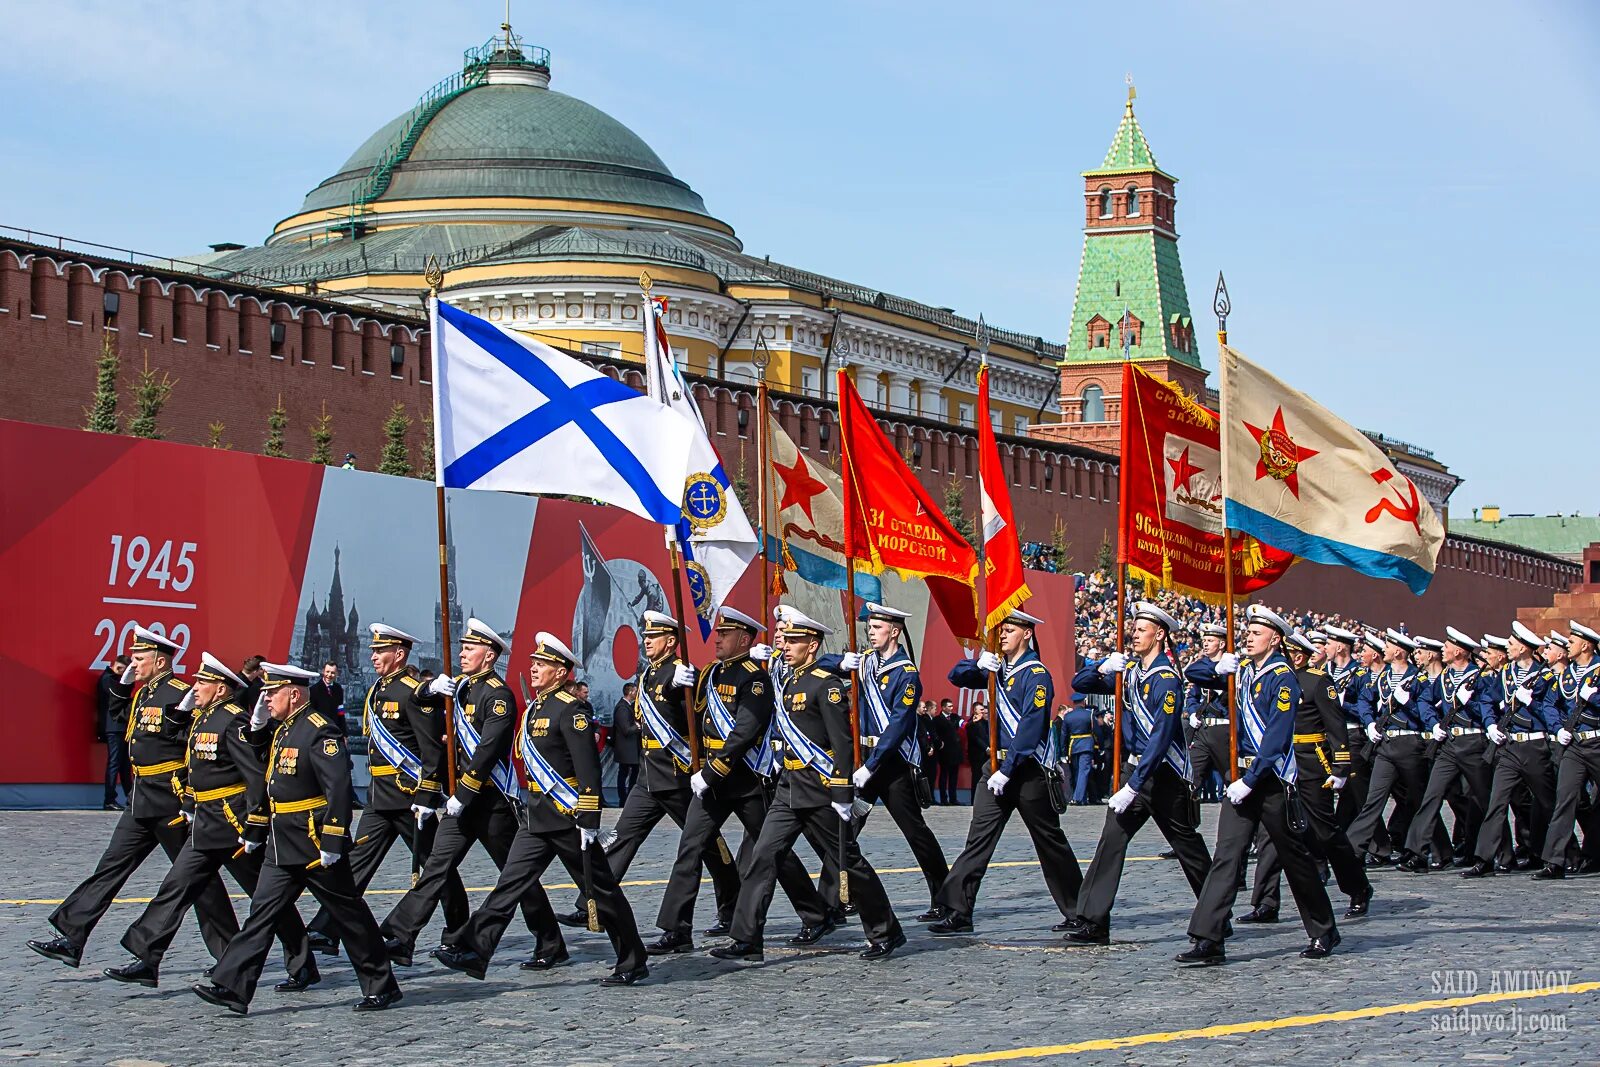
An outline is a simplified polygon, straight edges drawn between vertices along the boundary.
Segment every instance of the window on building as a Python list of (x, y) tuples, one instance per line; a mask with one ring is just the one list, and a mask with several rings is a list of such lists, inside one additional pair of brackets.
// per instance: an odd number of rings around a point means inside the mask
[(960, 425), (967, 426), (974, 424), (974, 409), (973, 405), (965, 403), (958, 403), (958, 421)]
[(1012, 432), (1017, 435), (1021, 436), (1025, 436), (1028, 430), (1029, 422), (1028, 417), (1021, 415), (1015, 415), (1013, 418)]
[(1085, 386), (1080, 395), (1080, 422), (1105, 422), (1105, 410), (1102, 386), (1091, 384)]
[(1105, 318), (1099, 315), (1094, 315), (1087, 324), (1088, 348), (1107, 348), (1109, 344), (1111, 325)]
[(819, 368), (806, 367), (801, 369), (801, 388), (803, 395), (812, 396), (820, 396), (821, 374)]
[(1109, 186), (1102, 186), (1099, 192), (1099, 217), (1104, 218), (1110, 218), (1113, 214), (1113, 208), (1112, 191)]
[(1140, 215), (1140, 198), (1138, 188), (1131, 184), (1126, 187), (1127, 201), (1127, 210), (1126, 214), (1130, 217), (1135, 217)]

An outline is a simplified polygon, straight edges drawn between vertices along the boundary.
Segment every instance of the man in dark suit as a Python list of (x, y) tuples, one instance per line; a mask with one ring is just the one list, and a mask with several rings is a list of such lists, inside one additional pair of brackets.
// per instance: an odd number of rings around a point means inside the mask
[(322, 666), (320, 679), (309, 687), (310, 699), (310, 708), (335, 724), (343, 735), (348, 735), (346, 723), (343, 687), (337, 680), (338, 665), (330, 661)]
[(1066, 753), (1072, 774), (1072, 803), (1076, 805), (1088, 804), (1088, 791), (1095, 750), (1095, 732), (1091, 713), (1080, 694), (1074, 694), (1073, 704), (1063, 717), (1064, 744), (1061, 750)]
[(935, 781), (938, 804), (954, 806), (957, 802), (957, 783), (960, 766), (965, 757), (959, 726), (959, 720), (955, 713), (953, 700), (946, 699), (941, 701), (940, 710), (933, 723), (937, 747), (937, 776)]
[(104, 785), (104, 810), (122, 810), (123, 806), (117, 799), (117, 786), (120, 781), (124, 797), (131, 797), (132, 777), (125, 734), (128, 720), (129, 698), (124, 692), (120, 696), (115, 685), (129, 666), (126, 657), (118, 656), (106, 669), (97, 681), (95, 735), (108, 746)]
[(631, 680), (624, 685), (623, 695), (614, 708), (610, 742), (617, 770), (616, 780), (619, 806), (625, 803), (639, 775), (641, 756), (641, 739), (635, 704), (638, 692), (638, 683)]
[(989, 769), (990, 739), (990, 725), (987, 705), (980, 700), (973, 703), (971, 716), (966, 725), (965, 733), (966, 755), (974, 790)]

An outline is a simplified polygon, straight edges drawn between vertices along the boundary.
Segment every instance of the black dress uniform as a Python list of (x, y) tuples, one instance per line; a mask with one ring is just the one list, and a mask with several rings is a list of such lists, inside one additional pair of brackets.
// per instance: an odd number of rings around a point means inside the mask
[[(1045, 882), (1064, 920), (1075, 916), (1083, 877), (1075, 853), (1060, 827), (1060, 817), (1048, 796), (1047, 771), (1040, 758), (1050, 760), (1046, 738), (1054, 691), (1052, 678), (1032, 647), (1001, 667), (992, 714), (999, 716), (999, 772), (1008, 778), (998, 797), (989, 787), (990, 773), (974, 788), (973, 811), (966, 842), (935, 900), (949, 912), (946, 919), (928, 928), (936, 935), (970, 932), (976, 899), (984, 874), (1013, 811), (1021, 815), (1038, 855)], [(949, 681), (962, 688), (987, 689), (989, 675), (972, 660), (962, 660), (949, 673)], [(1033, 627), (1040, 621), (1016, 611), (1006, 621)]]
[(1490, 790), (1491, 770), (1485, 761), (1487, 709), (1493, 691), (1479, 669), (1471, 666), (1461, 669), (1446, 667), (1424, 695), (1434, 709), (1437, 726), (1433, 731), (1433, 759), (1425, 789), (1404, 843), (1409, 858), (1402, 866), (1417, 873), (1427, 869), (1419, 858), (1447, 797), (1465, 784), (1465, 816), (1460, 829), (1472, 845), (1481, 831)]
[[(1407, 664), (1399, 674), (1388, 668), (1378, 670), (1364, 691), (1359, 710), (1364, 728), (1376, 726), (1380, 734), (1372, 760), (1371, 776), (1364, 805), (1347, 833), (1353, 847), (1385, 859), (1377, 830), (1384, 822), (1387, 804), (1392, 795), (1396, 803), (1396, 817), (1388, 821), (1388, 839), (1403, 843), (1427, 786), (1428, 770), (1424, 757), (1425, 740), (1436, 723), (1434, 711), (1423, 695), (1427, 682), (1412, 664)], [(1423, 830), (1431, 836), (1431, 821)], [(1408, 642), (1401, 647), (1415, 647)]]
[[(1199, 727), (1192, 727), (1189, 743), (1189, 754), (1194, 784), (1201, 790), (1209, 788), (1213, 771), (1218, 773), (1225, 784), (1233, 780), (1235, 770), (1230, 757), (1230, 729), (1224, 688), (1220, 689), (1199, 685), (1186, 669), (1185, 682), (1184, 712), (1186, 719), (1199, 718)], [(1214, 664), (1214, 658), (1201, 656), (1191, 663), (1190, 668), (1202, 660)]]
[[(1109, 938), (1109, 921), (1125, 863), (1128, 842), (1151, 817), (1174, 851), (1195, 894), (1199, 894), (1211, 863), (1210, 853), (1197, 830), (1198, 809), (1190, 777), (1190, 766), (1177, 713), (1180, 678), (1167, 653), (1159, 650), (1148, 666), (1131, 662), (1123, 673), (1123, 752), (1122, 785), (1136, 794), (1124, 811), (1107, 811), (1102, 833), (1078, 898), (1077, 915), (1081, 927), (1068, 932), (1068, 941), (1083, 944), (1104, 944)], [(1114, 694), (1116, 674), (1100, 672), (1098, 660), (1086, 663), (1072, 679), (1073, 690), (1087, 694)]]
[[(371, 779), (367, 802), (358, 825), (349, 863), (357, 888), (364, 893), (396, 840), (404, 840), (413, 857), (413, 872), (422, 870), (439, 824), (431, 814), (418, 825), (413, 804), (432, 810), (440, 807), (445, 765), (443, 699), (424, 695), (417, 680), (399, 670), (375, 682), (366, 695), (363, 714), (368, 738)], [(443, 895), (446, 926), (452, 928), (465, 921), (470, 910), (459, 875), (452, 869), (446, 874)], [(396, 766), (373, 736), (377, 729), (386, 729), (398, 744), (419, 760), (420, 777)], [(323, 909), (308, 924), (314, 948), (327, 953), (337, 952), (337, 938), (332, 934), (329, 915)], [(373, 626), (371, 647), (400, 644), (409, 648), (415, 642), (395, 636), (398, 632), (380, 624)]]
[[(196, 711), (189, 734), (184, 809), (191, 817), (191, 833), (151, 902), (123, 936), (122, 945), (138, 959), (135, 965), (105, 972), (112, 977), (154, 986), (164, 953), (170, 945), (187, 910), (213, 882), (225, 866), (248, 895), (255, 892), (263, 862), (261, 849), (249, 852), (241, 848), (250, 814), (265, 807), (266, 736), (250, 727), (251, 712), (228, 696)], [(275, 930), (282, 945), (289, 989), (304, 988), (320, 980), (299, 912), (287, 908)], [(195, 679), (243, 687), (243, 681), (208, 654)]]
[[(770, 740), (774, 710), (772, 684), (767, 672), (746, 654), (715, 662), (697, 674), (695, 704), (705, 758), (700, 772), (708, 788), (690, 800), (672, 872), (659, 909), (657, 924), (665, 932), (687, 935), (692, 927), (702, 864), (709, 851), (718, 847), (720, 829), (730, 816), (738, 818), (749, 844), (758, 840), (768, 807), (767, 780), (772, 760)], [(803, 865), (791, 850), (778, 861), (778, 880), (805, 927), (815, 930), (829, 926), (828, 908)], [(711, 692), (733, 720), (733, 729), (724, 732), (711, 708)], [(735, 621), (724, 611), (717, 626), (738, 626), (756, 632), (759, 623)], [(752, 763), (768, 772), (759, 774)]]
[[(520, 795), (510, 760), (520, 714), (517, 701), (498, 673), (488, 670), (465, 678), (457, 691), (457, 730), (461, 759), (454, 797), (463, 807), (458, 815), (442, 817), (419, 879), (380, 923), (391, 960), (405, 965), (410, 963), (420, 931), (428, 924), (450, 881), (474, 843), (481, 844), (497, 867), (503, 871), (517, 832)], [(567, 955), (560, 928), (543, 886), (535, 879), (520, 902), (526, 924), (537, 940), (534, 959), (557, 962)], [(479, 738), (467, 757), (470, 735)]]
[[(1341, 667), (1330, 662), (1326, 669), (1333, 684), (1343, 712), (1346, 747), (1350, 757), (1346, 785), (1336, 799), (1336, 818), (1341, 828), (1348, 832), (1364, 805), (1370, 784), (1373, 751), (1364, 732), (1359, 710), (1363, 692), (1371, 680), (1372, 672), (1353, 658)], [(1374, 842), (1381, 854), (1387, 854), (1392, 847), (1385, 825), (1374, 828)]]
[[(554, 859), (587, 873), (598, 917), (617, 954), (616, 968), (606, 984), (630, 984), (648, 975), (646, 956), (633, 913), (596, 839), (584, 846), (580, 830), (599, 832), (601, 775), (592, 707), (562, 686), (538, 696), (523, 715), (514, 749), (528, 777), (528, 802), (521, 814), (521, 825), (493, 890), (463, 926), (447, 931), (436, 957), (447, 966), (482, 979), (515, 910)], [(571, 667), (577, 660), (564, 645), (541, 631), (534, 656)]]
[[(1563, 877), (1565, 870), (1567, 853), (1572, 840), (1580, 803), (1589, 782), (1600, 786), (1600, 684), (1600, 657), (1591, 656), (1587, 664), (1569, 663), (1558, 681), (1569, 708), (1560, 728), (1569, 737), (1560, 750), (1554, 811), (1544, 843), (1545, 868), (1538, 873), (1545, 878)], [(1600, 636), (1590, 629), (1586, 634), (1575, 625), (1573, 633), (1594, 643)], [(1592, 821), (1585, 829), (1586, 846), (1591, 846), (1596, 828)]]
[[(247, 1012), (276, 929), (304, 891), (310, 889), (330, 918), (331, 927), (342, 939), (365, 996), (356, 1010), (381, 1010), (401, 999), (377, 923), (355, 884), (348, 859), (353, 792), (344, 736), (339, 724), (303, 706), (287, 718), (262, 729), (271, 730), (267, 764), (265, 809), (249, 814), (245, 840), (263, 843), (265, 857), (247, 921), (212, 971), (212, 986), (195, 986), (198, 996), (241, 1014)], [(263, 686), (267, 693), (285, 686), (308, 687), (317, 675), (296, 668), (264, 663)], [(324, 865), (322, 854), (339, 858)]]
[[(733, 944), (712, 953), (749, 959), (761, 957), (765, 923), (783, 860), (793, 855), (792, 846), (803, 833), (825, 854), (840, 856), (843, 821), (832, 804), (851, 805), (854, 759), (847, 686), (834, 672), (809, 663), (796, 667), (783, 692), (786, 719), (779, 719), (786, 750), (775, 796), (750, 855), (731, 928)], [(841, 900), (855, 905), (871, 945), (866, 954), (881, 959), (906, 942), (878, 875), (862, 855), (852, 838), (843, 840)], [(814, 633), (820, 640), (823, 630), (794, 612), (788, 620), (788, 633)]]
[(1547, 736), (1560, 728), (1555, 706), (1555, 673), (1536, 660), (1526, 664), (1511, 663), (1501, 669), (1500, 688), (1502, 695), (1499, 708), (1489, 709), (1490, 723), (1503, 733), (1503, 741), (1488, 751), (1493, 763), (1491, 785), (1483, 825), (1474, 847), (1475, 864), (1462, 875), (1478, 877), (1492, 873), (1506, 830), (1506, 812), (1519, 785), (1531, 791), (1532, 804), (1529, 830), (1536, 845), (1545, 842), (1555, 794), (1555, 777), (1550, 758)]
[[(168, 671), (139, 685), (132, 694), (126, 737), (134, 778), (133, 793), (94, 872), (52, 912), (49, 921), (61, 936), (51, 941), (29, 941), (30, 949), (76, 967), (87, 939), (128, 878), (158, 846), (175, 859), (189, 837), (182, 810), (190, 713), (180, 707), (191, 687)], [(239, 927), (221, 880), (213, 876), (193, 903), (203, 937), (212, 956), (220, 956)], [(161, 652), (171, 657), (177, 648), (158, 634), (138, 628), (130, 651)]]
[[(1365, 915), (1373, 891), (1362, 860), (1336, 819), (1335, 792), (1326, 782), (1331, 777), (1348, 779), (1350, 762), (1344, 716), (1335, 687), (1329, 675), (1320, 668), (1306, 667), (1294, 672), (1300, 692), (1292, 740), (1300, 786), (1297, 792), (1307, 821), (1306, 840), (1313, 856), (1329, 864), (1339, 887), (1352, 901), (1347, 919)], [(1276, 845), (1269, 838), (1258, 851), (1252, 900), (1256, 911), (1274, 915), (1280, 910), (1282, 865)]]

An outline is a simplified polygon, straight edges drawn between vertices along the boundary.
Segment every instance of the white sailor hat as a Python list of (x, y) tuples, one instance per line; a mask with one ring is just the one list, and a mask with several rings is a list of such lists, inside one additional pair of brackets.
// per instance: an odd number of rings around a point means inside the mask
[(1564, 649), (1570, 649), (1570, 641), (1566, 635), (1552, 628), (1548, 640)]
[(1586, 640), (1600, 648), (1600, 632), (1599, 632), (1574, 620), (1570, 622), (1569, 630), (1572, 635)]
[(902, 625), (912, 617), (909, 612), (880, 603), (874, 602), (868, 602), (864, 605), (863, 618), (869, 620), (873, 619)]
[(1220, 638), (1226, 638), (1227, 634), (1227, 629), (1223, 624), (1217, 623), (1206, 623), (1201, 626), (1199, 632), (1204, 636), (1212, 636)]
[[(766, 629), (762, 623), (737, 609), (724, 605), (718, 611), (713, 629), (717, 631), (726, 631), (743, 629), (754, 635), (763, 634)], [(792, 617), (796, 612), (791, 608), (788, 613)]]
[(1293, 632), (1293, 627), (1279, 615), (1263, 605), (1253, 604), (1246, 609), (1246, 624), (1257, 624), (1276, 630), (1282, 635), (1287, 636)]
[(1481, 643), (1453, 626), (1446, 626), (1446, 640), (1470, 651), (1476, 651), (1483, 647)]
[(1364, 630), (1362, 634), (1362, 642), (1375, 651), (1380, 653), (1384, 650), (1385, 644), (1385, 640), (1384, 636), (1372, 630)]
[(369, 628), (371, 633), (369, 648), (376, 649), (390, 647), (403, 647), (408, 649), (416, 645), (418, 639), (402, 630), (383, 623), (372, 623)]
[(643, 613), (642, 619), (643, 623), (642, 631), (645, 636), (675, 635), (678, 631), (680, 625), (678, 620), (662, 611), (648, 610)]
[(1033, 628), (1044, 624), (1043, 620), (1014, 607), (1003, 620), (1001, 624), (1009, 624)]
[(1329, 624), (1323, 627), (1323, 633), (1327, 638), (1343, 642), (1352, 647), (1359, 641), (1358, 635), (1350, 630)]
[(1305, 632), (1305, 637), (1315, 645), (1320, 645), (1325, 643), (1327, 639), (1326, 635), (1321, 629), (1312, 629)]
[(1525, 645), (1531, 648), (1540, 648), (1547, 642), (1519, 621), (1513, 621), (1510, 634)]
[(144, 627), (135, 625), (133, 639), (129, 647), (130, 652), (158, 652), (171, 656), (177, 651), (177, 644), (169, 638)]
[(478, 644), (494, 648), (497, 653), (504, 651), (507, 646), (505, 641), (494, 629), (475, 617), (469, 617), (466, 626), (466, 631), (461, 640), (462, 644)]
[(236, 688), (243, 688), (246, 684), (242, 678), (209, 652), (201, 652), (202, 665), (193, 677), (195, 681), (223, 682)]
[(1482, 640), (1482, 644), (1487, 648), (1493, 648), (1502, 651), (1509, 651), (1508, 647), (1509, 643), (1507, 638), (1494, 635), (1485, 634)]
[(1414, 643), (1417, 648), (1427, 650), (1438, 652), (1443, 650), (1444, 642), (1434, 638), (1423, 636), (1419, 636), (1414, 639)]
[(262, 662), (262, 690), (269, 690), (291, 685), (296, 686), (307, 687), (320, 678), (317, 673), (290, 665)]
[(1383, 637), (1386, 643), (1392, 643), (1408, 651), (1415, 650), (1417, 646), (1416, 640), (1394, 628), (1390, 627), (1384, 632)]
[(1286, 644), (1308, 655), (1314, 654), (1316, 649), (1314, 644), (1307, 634), (1297, 631), (1286, 636)]
[(807, 637), (819, 639), (833, 632), (831, 628), (807, 616), (798, 610), (791, 607), (786, 617), (785, 632), (785, 637)]
[(1159, 606), (1149, 602), (1140, 601), (1133, 604), (1133, 616), (1135, 620), (1144, 619), (1155, 623), (1163, 627), (1170, 633), (1180, 628), (1177, 620)]
[(575, 667), (578, 661), (576, 656), (567, 645), (548, 632), (540, 631), (536, 634), (536, 649), (530, 653), (530, 657), (570, 668)]

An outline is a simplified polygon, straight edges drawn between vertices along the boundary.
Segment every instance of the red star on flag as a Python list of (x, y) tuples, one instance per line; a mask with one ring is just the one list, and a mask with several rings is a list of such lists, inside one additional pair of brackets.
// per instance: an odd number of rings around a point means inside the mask
[(1191, 480), (1195, 474), (1203, 473), (1204, 469), (1193, 465), (1190, 459), (1190, 449), (1188, 445), (1176, 460), (1170, 459), (1166, 461), (1173, 471), (1173, 488), (1181, 488), (1186, 492), (1192, 492)]
[(778, 509), (779, 513), (791, 506), (798, 505), (810, 521), (816, 522), (811, 510), (811, 502), (814, 497), (826, 491), (827, 486), (810, 472), (803, 455), (797, 454), (795, 464), (791, 467), (786, 467), (775, 461), (773, 466), (783, 483), (783, 492)]
[(1266, 429), (1244, 422), (1245, 427), (1261, 449), (1256, 471), (1256, 479), (1270, 477), (1283, 482), (1292, 494), (1299, 500), (1298, 467), (1301, 462), (1320, 454), (1316, 451), (1299, 447), (1287, 431), (1281, 405), (1275, 411), (1271, 427)]

